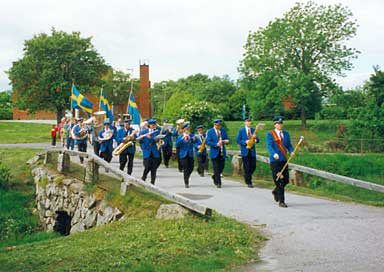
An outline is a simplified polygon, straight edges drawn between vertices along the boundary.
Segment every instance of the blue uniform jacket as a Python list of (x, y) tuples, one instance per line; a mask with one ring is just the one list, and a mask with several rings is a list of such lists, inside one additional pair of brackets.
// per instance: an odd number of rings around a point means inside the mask
[(166, 147), (172, 147), (173, 145), (172, 137), (172, 133), (168, 130), (164, 131), (162, 131), (162, 135), (163, 134), (166, 136), (163, 138), (164, 144), (161, 146)]
[[(160, 134), (160, 129), (158, 128), (156, 128), (154, 133), (152, 133), (150, 138), (149, 138), (146, 136), (145, 136), (139, 141), (141, 145), (142, 151), (143, 159), (146, 159), (150, 157), (151, 153), (153, 154), (153, 157), (158, 158), (160, 158), (161, 155), (160, 152), (157, 147), (156, 143), (158, 140), (155, 141), (154, 138), (155, 137)], [(149, 129), (145, 129), (141, 131), (140, 135), (144, 135), (148, 133), (149, 133)]]
[[(73, 134), (77, 137), (79, 137), (79, 133), (81, 129), (80, 125), (76, 124), (73, 128)], [(75, 144), (77, 145), (80, 144), (87, 143), (87, 136), (85, 139), (79, 140), (75, 140)]]
[[(113, 132), (113, 136), (108, 140), (102, 141), (100, 144), (100, 152), (108, 152), (106, 151), (112, 152), (113, 150), (113, 140), (115, 137), (116, 136), (113, 129), (111, 129)], [(103, 134), (105, 131), (105, 129), (104, 129), (100, 131), (98, 135), (98, 138), (103, 139)]]
[(189, 135), (189, 139), (187, 142), (185, 139), (183, 134), (179, 136), (178, 137), (176, 141), (176, 147), (180, 148), (179, 157), (182, 159), (188, 156), (191, 158), (195, 157), (194, 156), (194, 147), (201, 144), (200, 139), (193, 134), (191, 134)]
[[(274, 140), (272, 135), (270, 131), (266, 133), (266, 146), (269, 152), (269, 156), (270, 162), (286, 161), (287, 159), (280, 150), (278, 146)], [(283, 145), (289, 152), (289, 153), (293, 152), (293, 148), (291, 142), (290, 137), (288, 132), (283, 130)], [(277, 160), (273, 158), (273, 156), (276, 152), (279, 156), (279, 159)]]
[[(240, 146), (240, 148), (241, 156), (243, 157), (247, 156), (249, 151), (251, 152), (252, 157), (256, 157), (256, 148), (254, 144), (251, 149), (247, 149), (246, 147), (247, 145), (246, 140), (247, 142), (248, 138), (247, 132), (245, 127), (242, 127), (244, 128), (239, 129), (236, 141)], [(252, 136), (255, 130), (254, 128), (250, 128), (250, 131)], [(257, 135), (255, 143), (259, 143), (259, 138)]]
[(199, 151), (199, 147), (203, 142), (206, 137), (207, 137), (206, 133), (204, 133), (200, 136), (199, 134), (195, 134), (196, 137), (199, 138), (200, 144), (196, 145), (195, 146), (195, 154), (197, 155), (201, 155), (206, 156), (207, 154), (207, 149), (204, 149), (200, 154)]
[[(125, 128), (126, 127), (122, 127), (117, 130), (116, 139), (118, 145), (122, 143), (123, 139), (128, 135), (131, 135), (134, 130), (131, 126), (128, 130), (128, 133)], [(121, 154), (125, 155), (128, 154), (134, 154), (136, 150), (135, 143), (135, 141), (133, 145), (126, 148)], [(136, 134), (135, 134), (132, 136), (136, 139), (137, 138)]]
[[(219, 141), (217, 134), (216, 136), (215, 128), (212, 128), (207, 131), (207, 135), (206, 144), (210, 146), (210, 158), (213, 159), (217, 157), (219, 155), (220, 149), (217, 145)], [(220, 128), (220, 132), (221, 134), (222, 140), (229, 140), (229, 139), (226, 132), (224, 128)], [(226, 157), (226, 149), (224, 144), (223, 147), (223, 156)]]

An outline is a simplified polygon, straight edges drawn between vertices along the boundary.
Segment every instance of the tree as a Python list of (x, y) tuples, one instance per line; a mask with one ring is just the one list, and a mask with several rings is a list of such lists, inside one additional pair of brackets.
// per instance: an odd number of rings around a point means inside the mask
[(167, 101), (165, 110), (163, 115), (162, 116), (163, 118), (167, 118), (171, 120), (171, 121), (175, 121), (179, 118), (189, 119), (189, 116), (184, 116), (183, 113), (183, 107), (185, 104), (192, 103), (197, 101), (195, 97), (191, 94), (182, 92), (175, 92), (171, 97), (168, 101)]
[(104, 60), (96, 51), (91, 42), (91, 37), (87, 38), (80, 38), (80, 32), (73, 32), (70, 34), (52, 29), (51, 36), (43, 33), (34, 36), (32, 39), (25, 41), (24, 48), (24, 56), (19, 60), (13, 63), (12, 67), (8, 72), (13, 88), (17, 95), (16, 106), (21, 109), (27, 110), (31, 112), (35, 112), (39, 110), (49, 110), (57, 112), (58, 121), (64, 115), (65, 109), (70, 108), (70, 95), (72, 81), (84, 93), (90, 90), (92, 86), (102, 86), (101, 76), (107, 72), (108, 68)]
[(344, 70), (352, 69), (351, 59), (356, 58), (359, 52), (355, 49), (347, 47), (344, 42), (355, 36), (357, 27), (350, 10), (341, 5), (329, 6), (318, 5), (313, 2), (298, 3), (282, 17), (270, 22), (266, 27), (254, 32), (250, 32), (245, 47), (245, 53), (239, 69), (245, 82), (250, 85), (258, 98), (267, 100), (264, 104), (274, 107), (276, 111), (284, 99), (290, 98), (294, 104), (300, 111), (300, 117), (304, 128), (306, 124), (308, 110), (320, 111), (321, 98), (330, 94), (337, 89), (337, 85), (332, 77), (334, 75), (342, 76)]
[(349, 129), (348, 133), (350, 140), (359, 139), (370, 139), (371, 141), (365, 144), (366, 149), (372, 151), (380, 152), (384, 151), (384, 145), (382, 144), (384, 139), (384, 72), (377, 67), (374, 67), (374, 72), (364, 86), (366, 90), (367, 96), (364, 107), (360, 108), (357, 118), (354, 119), (352, 124)]
[[(228, 104), (230, 98), (235, 92), (237, 88), (234, 83), (230, 80), (228, 76), (219, 77), (215, 76), (211, 78), (209, 76), (201, 74), (196, 74), (174, 81), (165, 81), (155, 84), (151, 89), (151, 97), (153, 105), (154, 113), (157, 116), (161, 116), (165, 111), (168, 108), (166, 116), (170, 116), (170, 110), (178, 111), (178, 107), (169, 107), (168, 101), (172, 98), (175, 93), (183, 93), (186, 95), (192, 95), (195, 100), (210, 102), (213, 104), (218, 105), (222, 108), (229, 107), (224, 104)], [(229, 108), (224, 116), (226, 118), (230, 116), (230, 111)]]
[(134, 95), (139, 91), (140, 87), (140, 83), (138, 79), (132, 79), (131, 74), (123, 72), (124, 71), (110, 69), (110, 70), (107, 74), (103, 79), (105, 82), (103, 87), (106, 91), (107, 97), (110, 103), (115, 105), (125, 103), (129, 98), (130, 92), (132, 86), (132, 91)]
[(0, 92), (0, 120), (7, 120), (12, 119), (12, 100), (11, 91), (3, 91), (5, 92)]

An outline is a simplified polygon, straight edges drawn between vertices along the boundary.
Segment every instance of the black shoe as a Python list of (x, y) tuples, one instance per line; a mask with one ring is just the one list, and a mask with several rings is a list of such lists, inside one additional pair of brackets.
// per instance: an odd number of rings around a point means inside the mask
[(221, 184), (217, 184), (216, 186), (217, 188), (221, 188)]
[(182, 173), (183, 171), (184, 170), (180, 170), (179, 168), (179, 172)]
[(280, 202), (279, 205), (279, 207), (287, 208), (288, 207), (284, 202)]
[(275, 201), (278, 202), (279, 201), (278, 198), (277, 193), (274, 191), (272, 191), (273, 196)]
[(154, 185), (155, 183), (154, 179), (153, 182), (151, 179), (151, 184)]
[(141, 180), (145, 182), (146, 178), (145, 177), (141, 177)]
[(169, 168), (169, 166), (167, 165), (164, 166), (167, 168)]
[(189, 185), (187, 184), (185, 184), (185, 188), (189, 188)]
[(250, 188), (254, 188), (253, 184), (248, 184), (246, 185)]

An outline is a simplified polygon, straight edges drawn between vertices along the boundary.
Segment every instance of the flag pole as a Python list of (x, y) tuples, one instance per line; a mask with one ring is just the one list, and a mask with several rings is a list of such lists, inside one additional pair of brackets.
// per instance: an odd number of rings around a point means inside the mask
[(131, 70), (132, 72), (130, 76), (131, 76), (131, 86), (129, 96), (127, 107), (127, 113), (129, 113), (128, 108), (129, 110), (129, 105), (131, 96), (133, 91), (133, 70), (135, 69), (131, 68), (127, 70)]
[(100, 95), (99, 100), (99, 110), (100, 112), (100, 107), (102, 94), (103, 88), (101, 87)]

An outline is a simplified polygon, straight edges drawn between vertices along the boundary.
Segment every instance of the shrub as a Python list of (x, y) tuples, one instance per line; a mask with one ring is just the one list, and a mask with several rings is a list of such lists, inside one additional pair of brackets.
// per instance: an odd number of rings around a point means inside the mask
[(3, 164), (1, 160), (0, 161), (0, 189), (7, 190), (9, 186), (9, 182), (11, 177), (10, 170), (8, 167)]

